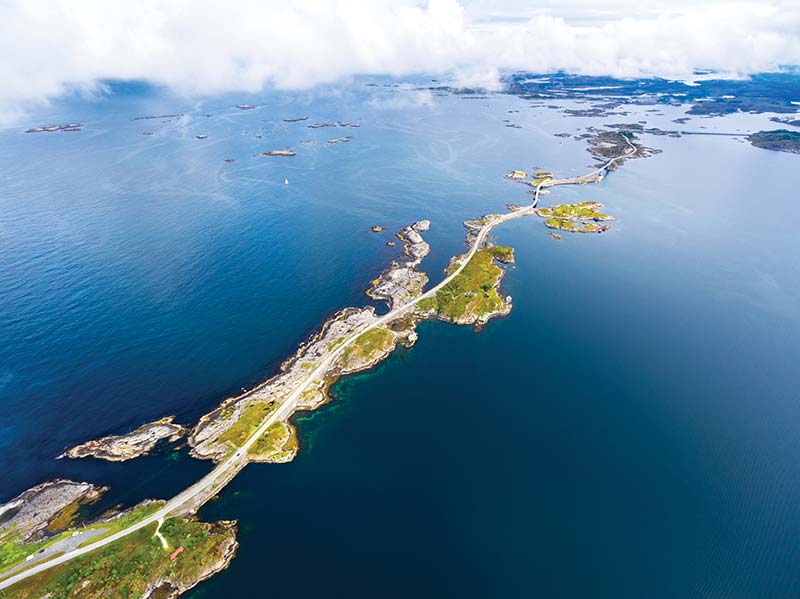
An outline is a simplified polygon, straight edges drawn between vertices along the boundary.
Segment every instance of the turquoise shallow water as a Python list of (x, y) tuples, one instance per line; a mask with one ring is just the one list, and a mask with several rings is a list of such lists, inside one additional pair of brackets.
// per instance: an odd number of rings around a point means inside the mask
[[(798, 340), (800, 275), (796, 254), (794, 180), (799, 157), (755, 149), (731, 137), (643, 138), (664, 153), (630, 163), (599, 186), (557, 190), (547, 201), (601, 200), (619, 220), (608, 234), (551, 240), (537, 219), (517, 220), (496, 231), (499, 242), (515, 246), (518, 266), (504, 280), (515, 309), (480, 333), (439, 323), (422, 324), (417, 347), (399, 351), (375, 371), (343, 380), (334, 390), (339, 401), (299, 420), (304, 451), (291, 465), (249, 467), (200, 516), (239, 519), (241, 548), (230, 569), (200, 586), (191, 596), (409, 596), (786, 597), (800, 593)], [(366, 302), (361, 292), (396, 252), (368, 227), (382, 223), (389, 232), (422, 217), (432, 220), (426, 269), (435, 281), (449, 257), (463, 248), (462, 220), (528, 200), (523, 187), (502, 180), (504, 172), (537, 164), (563, 174), (581, 174), (591, 162), (582, 142), (553, 137), (558, 131), (643, 117), (575, 118), (504, 95), (484, 101), (425, 95), (356, 85), (338, 93), (189, 100), (137, 85), (118, 85), (112, 98), (62, 101), (30, 125), (76, 120), (86, 124), (80, 133), (28, 134), (12, 129), (0, 133), (0, 450), (3, 500), (50, 476), (64, 475), (113, 485), (105, 504), (168, 496), (205, 472), (209, 465), (166, 453), (123, 465), (54, 460), (67, 445), (168, 414), (190, 423), (228, 394), (265, 377), (333, 309)], [(718, 119), (694, 119), (687, 125), (729, 131), (764, 128), (766, 116), (736, 115)], [(298, 116), (363, 123), (355, 129), (313, 129), (281, 120)], [(252, 153), (296, 145), (294, 158), (252, 158)], [(186, 112), (181, 121), (128, 121), (132, 116)], [(665, 127), (682, 109), (664, 107), (664, 116), (646, 114), (649, 123)], [(354, 141), (325, 148), (323, 141), (351, 133)], [(259, 105), (252, 112), (230, 108), (241, 101)], [(506, 128), (503, 119), (514, 119), (523, 129)]]

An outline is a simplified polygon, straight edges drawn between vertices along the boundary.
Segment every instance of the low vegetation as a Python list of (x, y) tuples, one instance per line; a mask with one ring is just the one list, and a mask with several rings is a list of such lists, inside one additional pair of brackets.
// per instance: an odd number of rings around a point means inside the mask
[(264, 420), (276, 409), (277, 405), (274, 401), (267, 402), (255, 401), (246, 407), (235, 421), (218, 438), (218, 443), (228, 443), (231, 447), (234, 450), (242, 446), (256, 430)]
[(553, 218), (545, 221), (545, 225), (549, 228), (570, 232), (595, 233), (607, 230), (607, 227), (603, 228), (592, 222), (587, 223), (574, 221), (569, 219), (559, 218)]
[(600, 159), (609, 159), (625, 155), (629, 150), (628, 141), (632, 141), (634, 136), (630, 131), (620, 130), (604, 131), (588, 137), (590, 145), (588, 149), (593, 156)]
[(393, 346), (395, 342), (395, 336), (388, 328), (379, 327), (366, 332), (361, 335), (343, 350), (342, 354), (339, 361), (343, 368), (348, 369), (358, 362), (369, 361), (376, 355), (390, 350)]
[(296, 433), (294, 427), (283, 421), (278, 421), (269, 426), (266, 433), (260, 437), (258, 439), (249, 450), (249, 454), (260, 461), (268, 461), (277, 462), (286, 461), (292, 458), (296, 452), (298, 448)]
[(574, 204), (570, 204), (558, 205), (547, 208), (539, 208), (537, 211), (541, 217), (563, 219), (575, 219), (599, 221), (605, 221), (614, 220), (614, 218), (598, 210), (602, 205), (601, 203), (587, 201)]
[(513, 260), (513, 249), (502, 246), (494, 246), (478, 250), (460, 273), (437, 293), (435, 297), (423, 299), (416, 307), (417, 312), (424, 315), (434, 312), (442, 319), (458, 323), (474, 322), (475, 320), (488, 315), (501, 312), (505, 309), (506, 303), (498, 294), (497, 287), (503, 271), (494, 261), (499, 260), (508, 261)]
[[(235, 538), (235, 525), (224, 522), (209, 524), (171, 517), (163, 523), (160, 531), (167, 541), (170, 549), (165, 550), (159, 540), (154, 537), (155, 524), (133, 533), (109, 545), (29, 578), (0, 593), (2, 599), (38, 599), (45, 596), (51, 599), (65, 599), (72, 596), (85, 599), (142, 597), (150, 589), (163, 585), (184, 590), (223, 565)], [(171, 551), (183, 546), (183, 551), (171, 558)]]
[[(2, 540), (2, 544), (0, 544), (0, 573), (22, 562), (29, 556), (38, 552), (57, 540), (56, 538), (46, 541), (23, 543), (19, 537), (10, 535)], [(0, 591), (0, 598), (2, 596)]]
[(613, 217), (597, 210), (602, 207), (602, 203), (586, 201), (574, 204), (557, 205), (547, 208), (540, 208), (535, 211), (539, 216), (546, 219), (544, 224), (549, 228), (567, 232), (582, 233), (602, 233), (610, 228), (606, 225), (597, 223), (614, 220)]
[(763, 131), (755, 133), (749, 136), (748, 139), (753, 146), (764, 149), (794, 153), (800, 153), (800, 132), (785, 130), (775, 130), (773, 131)]
[(506, 246), (502, 246), (494, 245), (487, 249), (492, 257), (496, 260), (503, 263), (514, 263), (514, 252), (513, 248)]

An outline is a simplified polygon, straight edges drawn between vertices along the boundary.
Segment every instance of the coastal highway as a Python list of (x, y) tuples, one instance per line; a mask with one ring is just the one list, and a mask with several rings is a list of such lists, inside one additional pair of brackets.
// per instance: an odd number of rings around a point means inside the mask
[[(158, 522), (170, 514), (193, 511), (218, 492), (248, 463), (247, 457), (249, 449), (267, 430), (274, 423), (289, 417), (295, 410), (302, 393), (315, 381), (319, 380), (348, 346), (365, 333), (393, 321), (410, 310), (419, 302), (434, 295), (452, 280), (459, 275), (485, 241), (487, 236), (494, 227), (512, 219), (531, 214), (538, 203), (542, 184), (535, 186), (534, 201), (526, 208), (494, 217), (482, 226), (475, 237), (467, 253), (462, 256), (456, 269), (433, 288), (382, 316), (353, 333), (321, 360), (315, 369), (287, 396), (278, 409), (271, 413), (251, 436), (235, 453), (218, 464), (211, 472), (171, 499), (161, 508), (152, 514), (120, 531), (82, 547), (70, 550), (50, 560), (38, 563), (23, 571), (0, 581), (0, 590), (7, 588), (27, 578), (112, 543), (136, 531)], [(611, 159), (594, 171), (576, 179), (549, 181), (548, 187), (563, 184), (579, 183), (598, 175), (602, 176), (614, 163), (635, 153), (637, 148), (626, 139), (629, 149), (625, 154)]]

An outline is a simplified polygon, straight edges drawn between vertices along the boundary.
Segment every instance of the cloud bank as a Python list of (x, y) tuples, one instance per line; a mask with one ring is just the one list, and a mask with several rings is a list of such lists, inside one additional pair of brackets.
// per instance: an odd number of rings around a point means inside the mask
[(257, 91), (265, 88), (304, 89), (364, 74), (407, 75), (422, 73), (435, 75), (452, 74), (467, 83), (495, 86), (499, 71), (522, 70), (541, 73), (561, 70), (590, 75), (688, 77), (697, 68), (741, 75), (777, 70), (783, 66), (800, 65), (800, 6), (792, 0), (698, 3), (610, 0), (603, 12), (590, 0), (544, 0), (537, 9), (525, 8), (531, 3), (506, 0), (496, 4), (475, 0), (431, 0), (419, 3), (413, 0), (238, 0), (234, 4), (213, 0), (3, 0), (0, 11), (0, 118), (13, 115), (32, 103), (42, 102), (75, 90), (90, 90), (103, 79), (137, 79), (165, 85), (183, 94), (210, 94), (229, 91)]

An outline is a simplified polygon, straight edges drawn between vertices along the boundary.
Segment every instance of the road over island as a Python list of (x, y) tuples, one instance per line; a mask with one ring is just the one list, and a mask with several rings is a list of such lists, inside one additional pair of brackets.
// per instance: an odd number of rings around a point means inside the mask
[(248, 462), (248, 451), (272, 424), (289, 416), (295, 411), (303, 392), (315, 381), (319, 380), (348, 346), (363, 334), (390, 322), (403, 315), (421, 301), (434, 295), (460, 274), (485, 241), (489, 233), (495, 226), (516, 218), (532, 214), (539, 201), (541, 188), (567, 184), (581, 184), (601, 181), (606, 171), (619, 160), (632, 156), (638, 149), (625, 137), (629, 150), (624, 154), (611, 159), (595, 170), (580, 177), (559, 180), (549, 179), (536, 185), (533, 202), (528, 206), (503, 215), (495, 215), (486, 222), (477, 233), (467, 253), (460, 258), (458, 267), (438, 284), (424, 293), (389, 312), (353, 333), (325, 356), (311, 373), (291, 392), (276, 410), (269, 415), (241, 447), (201, 479), (171, 499), (162, 507), (152, 514), (120, 531), (79, 548), (73, 549), (44, 562), (38, 563), (23, 571), (0, 581), (0, 590), (7, 588), (27, 578), (100, 548), (161, 520), (171, 514), (180, 514), (194, 511), (224, 487)]

